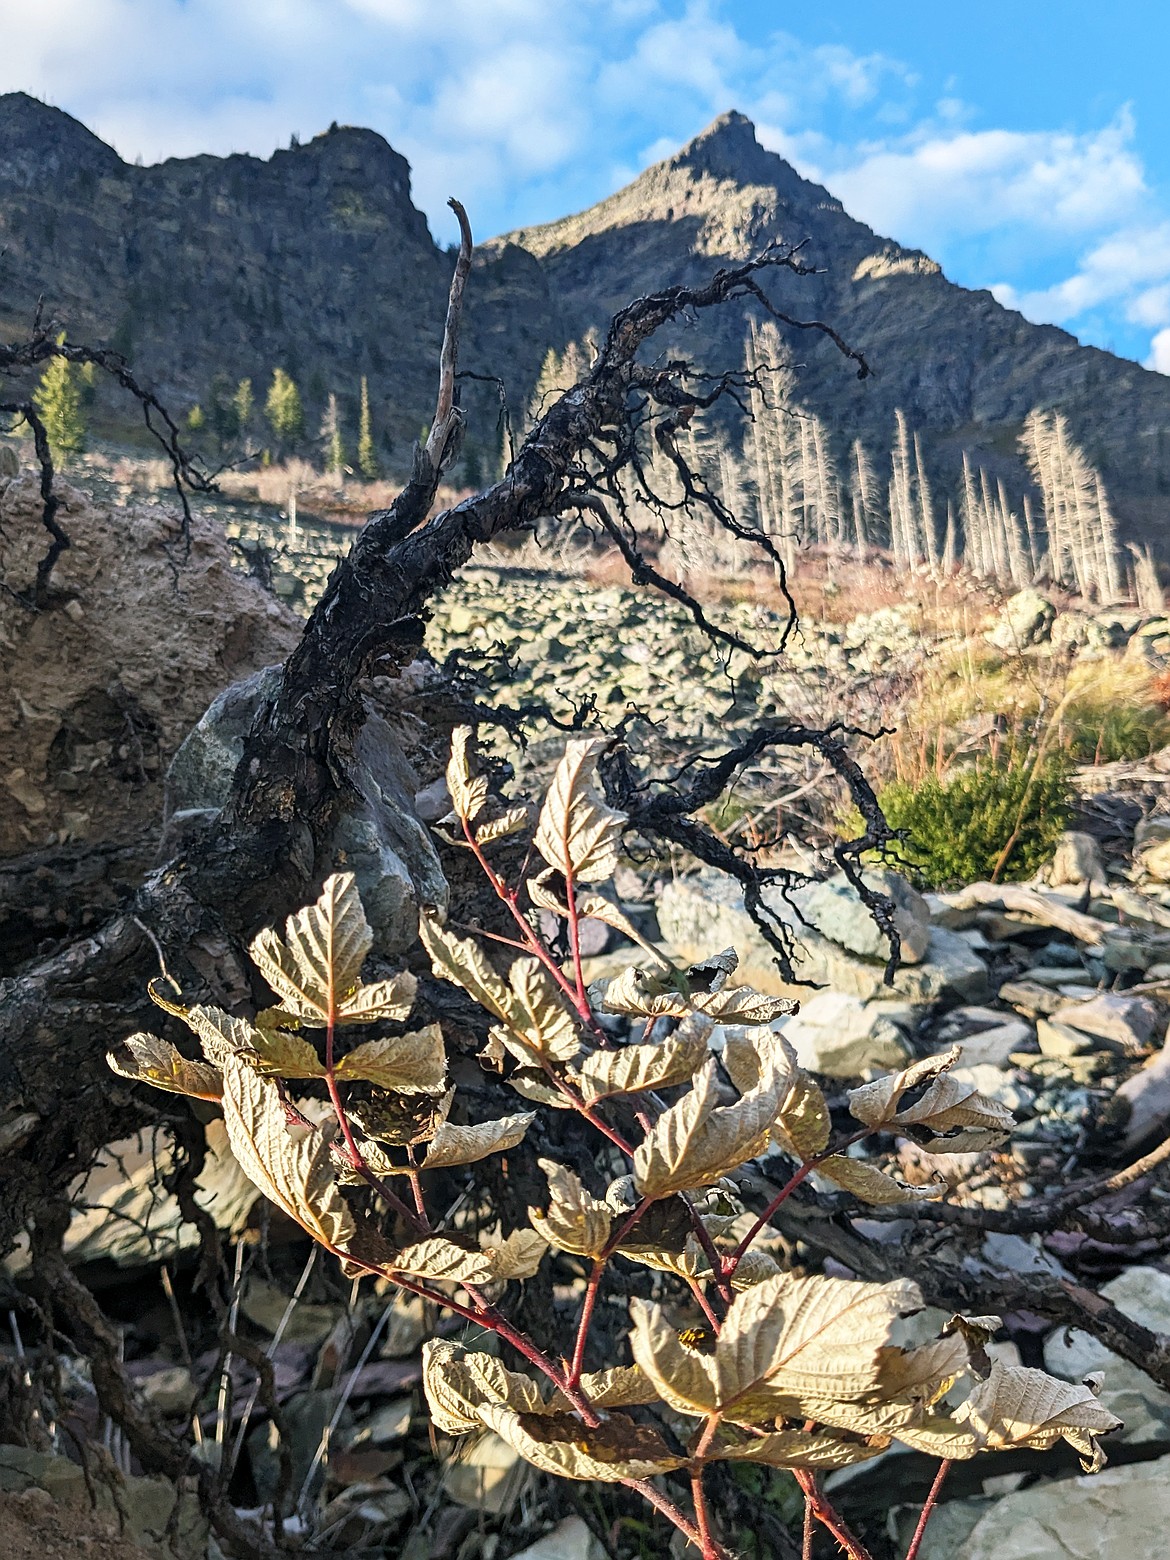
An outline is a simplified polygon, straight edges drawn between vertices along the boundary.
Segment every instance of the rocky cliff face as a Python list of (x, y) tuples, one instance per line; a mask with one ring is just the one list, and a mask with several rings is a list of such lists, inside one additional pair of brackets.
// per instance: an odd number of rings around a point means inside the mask
[[(882, 238), (849, 216), (838, 201), (758, 144), (751, 122), (734, 112), (617, 194), (582, 214), (496, 240), (481, 251), (470, 290), (465, 366), (502, 375), (514, 401), (524, 404), (546, 350), (576, 339), (639, 291), (703, 277), (721, 261), (744, 257), (775, 237), (808, 241), (805, 252), (825, 273), (804, 279), (781, 273), (767, 282), (775, 302), (790, 313), (827, 319), (867, 354), (876, 374), (860, 384), (832, 346), (808, 333), (788, 333), (800, 400), (821, 416), (845, 446), (859, 434), (880, 463), (889, 448), (896, 406), (922, 434), (929, 464), (950, 487), (965, 448), (1022, 485), (1014, 442), (1030, 408), (1059, 406), (1106, 481), (1126, 527), (1158, 540), (1170, 514), (1170, 380), (1003, 309), (989, 294), (957, 288), (928, 257)], [(299, 378), (311, 429), (330, 390), (351, 410), (364, 373), (400, 464), (429, 410), (450, 258), (435, 246), (410, 198), (408, 164), (372, 131), (339, 128), (264, 160), (242, 156), (172, 160), (151, 168), (131, 167), (76, 121), (21, 94), (0, 98), (0, 325), (21, 329), (40, 294), (75, 334), (113, 341), (180, 407), (207, 396), (212, 379), (251, 376), (259, 393), (278, 362)], [(677, 332), (677, 344), (714, 366), (742, 361), (747, 312), (727, 311)], [(473, 421), (484, 444), (493, 439), (486, 396)]]

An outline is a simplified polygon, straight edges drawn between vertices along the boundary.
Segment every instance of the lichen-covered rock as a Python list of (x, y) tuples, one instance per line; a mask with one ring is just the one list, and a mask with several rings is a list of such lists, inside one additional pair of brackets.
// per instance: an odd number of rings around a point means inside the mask
[(1048, 639), (1056, 614), (1055, 608), (1049, 599), (1034, 589), (1026, 589), (1016, 593), (1005, 602), (985, 636), (991, 645), (1007, 652), (1019, 652)]

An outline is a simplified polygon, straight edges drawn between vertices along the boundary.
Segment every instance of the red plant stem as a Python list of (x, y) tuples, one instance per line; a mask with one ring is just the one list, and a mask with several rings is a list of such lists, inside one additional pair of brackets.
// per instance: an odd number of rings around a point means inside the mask
[(589, 1003), (584, 978), (580, 942), (580, 926), (575, 894), (574, 877), (571, 864), (569, 864), (565, 876), (570, 952), (572, 958), (578, 1011), (588, 1024), (593, 1025), (593, 1015)]
[(813, 1560), (814, 1515), (811, 1501), (806, 1490), (804, 1496), (804, 1514), (802, 1538), (801, 1560)]
[(708, 1416), (699, 1440), (695, 1448), (692, 1465), (690, 1470), (692, 1498), (700, 1537), (701, 1551), (705, 1560), (722, 1552), (711, 1531), (710, 1517), (703, 1480), (704, 1472), (704, 1459), (719, 1426), (721, 1414), (715, 1413)]
[(418, 1217), (424, 1229), (429, 1232), (431, 1228), (430, 1220), (427, 1212), (421, 1179), (418, 1169), (412, 1166), (409, 1172), (409, 1178), (411, 1185)]
[(689, 1277), (687, 1281), (713, 1332), (717, 1337), (721, 1330), (721, 1323), (697, 1280)]
[(938, 1500), (941, 1489), (952, 1465), (952, 1459), (942, 1459), (932, 1484), (906, 1555), (906, 1560), (916, 1560), (923, 1540), (930, 1517)]
[(766, 1207), (729, 1257), (723, 1261), (722, 1272), (729, 1277), (733, 1274), (743, 1256), (774, 1214), (810, 1173), (827, 1159), (839, 1154), (852, 1145), (870, 1135), (872, 1128), (866, 1127), (850, 1136), (837, 1145), (830, 1145), (821, 1153), (813, 1156), (802, 1164)]
[[(693, 1543), (699, 1546), (702, 1542), (698, 1528), (686, 1518), (680, 1509), (646, 1479), (623, 1479), (619, 1481), (623, 1486), (639, 1493)], [(705, 1560), (728, 1560), (726, 1552), (716, 1546), (708, 1558), (705, 1552)]]
[(811, 1507), (814, 1516), (829, 1531), (852, 1560), (874, 1560), (869, 1551), (851, 1531), (821, 1491), (816, 1475), (812, 1471), (804, 1469), (794, 1469), (794, 1476)]
[(575, 1388), (579, 1382), (582, 1372), (586, 1344), (590, 1325), (601, 1281), (608, 1263), (604, 1258), (598, 1258), (594, 1262), (587, 1285), (578, 1326), (573, 1356), (568, 1377), (569, 1383)]
[(687, 1193), (679, 1193), (689, 1212), (694, 1233), (711, 1266), (713, 1279), (725, 1302), (730, 1303), (733, 1297), (732, 1289), (729, 1276), (725, 1276), (728, 1272), (733, 1273), (738, 1260), (739, 1248), (735, 1256), (733, 1264), (728, 1270), (724, 1259), (715, 1246), (710, 1234)]

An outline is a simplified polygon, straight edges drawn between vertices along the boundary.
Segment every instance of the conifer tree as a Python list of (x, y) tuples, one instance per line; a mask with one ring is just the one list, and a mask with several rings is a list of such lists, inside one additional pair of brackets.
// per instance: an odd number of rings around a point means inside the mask
[[(80, 452), (85, 448), (85, 426), (81, 408), (81, 390), (72, 364), (65, 357), (54, 357), (48, 365), (32, 398), (40, 414), (53, 452), (63, 461)], [(58, 346), (64, 342), (64, 335), (58, 337)]]
[(278, 367), (274, 370), (273, 377), (266, 399), (265, 414), (278, 444), (287, 445), (296, 441), (304, 432), (304, 417), (300, 394), (294, 381), (284, 369)]
[(380, 473), (373, 440), (368, 384), (368, 379), (363, 374), (361, 381), (360, 413), (358, 451), (358, 465), (362, 476), (368, 480), (374, 480)]

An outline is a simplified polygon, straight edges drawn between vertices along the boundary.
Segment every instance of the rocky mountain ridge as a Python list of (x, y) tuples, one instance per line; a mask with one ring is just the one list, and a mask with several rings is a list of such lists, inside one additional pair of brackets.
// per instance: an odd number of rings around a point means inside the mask
[[(783, 334), (798, 371), (796, 398), (819, 415), (842, 445), (860, 435), (882, 470), (898, 407), (918, 431), (935, 479), (953, 487), (965, 448), (1017, 492), (1028, 480), (1015, 450), (1022, 421), (1032, 407), (1059, 407), (1101, 473), (1127, 532), (1159, 541), (1170, 505), (1170, 380), (1003, 308), (989, 294), (958, 288), (928, 256), (881, 238), (758, 142), (750, 120), (730, 112), (677, 153), (588, 211), (484, 244), (470, 291), (463, 363), (471, 370), (501, 375), (514, 406), (526, 404), (548, 348), (564, 349), (638, 292), (706, 276), (717, 264), (742, 258), (775, 238), (801, 242), (820, 275), (770, 277), (768, 293), (785, 312), (829, 320), (873, 364), (873, 377), (859, 383), (831, 344), (804, 331)], [(39, 295), (74, 334), (118, 344), (180, 409), (247, 375), (260, 392), (278, 362), (299, 378), (311, 433), (331, 390), (354, 421), (359, 377), (367, 374), (389, 465), (402, 464), (429, 408), (450, 257), (437, 247), (410, 196), (408, 163), (373, 131), (337, 127), (264, 161), (250, 156), (175, 158), (153, 167), (131, 167), (75, 120), (20, 93), (0, 97), (0, 326), (15, 333), (26, 325)], [(747, 305), (677, 327), (672, 341), (711, 367), (742, 363)], [(471, 394), (473, 432), (486, 446), (496, 439), (490, 393)]]

